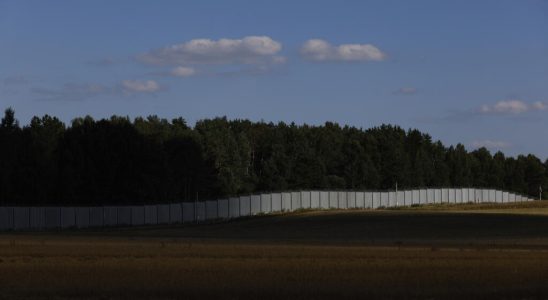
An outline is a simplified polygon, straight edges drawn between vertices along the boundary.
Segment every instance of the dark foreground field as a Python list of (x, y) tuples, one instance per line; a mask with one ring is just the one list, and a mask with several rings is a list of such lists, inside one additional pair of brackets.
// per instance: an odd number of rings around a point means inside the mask
[(353, 298), (514, 298), (525, 299), (548, 298), (548, 207), (543, 204), (527, 204), (515, 206), (473, 206), (441, 207), (388, 211), (346, 211), (306, 212), (287, 215), (260, 217), (220, 224), (166, 228), (150, 228), (60, 233), (24, 233), (0, 235), (0, 298), (173, 298)]

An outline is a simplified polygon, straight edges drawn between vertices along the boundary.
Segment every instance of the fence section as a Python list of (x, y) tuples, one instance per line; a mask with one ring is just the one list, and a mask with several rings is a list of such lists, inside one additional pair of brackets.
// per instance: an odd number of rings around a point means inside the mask
[(225, 199), (191, 202), (135, 206), (73, 207), (0, 207), (0, 231), (17, 230), (57, 230), (69, 228), (91, 228), (191, 223), (229, 219), (271, 213), (295, 211), (301, 209), (374, 209), (386, 207), (449, 203), (508, 203), (530, 201), (534, 200), (525, 196), (504, 191), (489, 189), (461, 188), (442, 188), (440, 189), (424, 189), (392, 191), (306, 191), (275, 193), (266, 193), (255, 195), (249, 195)]

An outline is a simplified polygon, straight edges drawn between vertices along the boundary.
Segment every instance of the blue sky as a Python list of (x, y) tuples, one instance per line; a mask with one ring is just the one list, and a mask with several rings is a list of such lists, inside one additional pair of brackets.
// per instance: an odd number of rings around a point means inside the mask
[(385, 123), (397, 124), (405, 128), (417, 128), (448, 144), (462, 143), (470, 149), (486, 145), (491, 151), (501, 150), (507, 154), (533, 153), (544, 159), (548, 156), (548, 1), (213, 1), (0, 1), (0, 108), (13, 107), (22, 123), (26, 124), (32, 116), (47, 114), (59, 116), (65, 123), (78, 116), (108, 117), (114, 114), (134, 117), (154, 114), (168, 118), (182, 116), (191, 124), (200, 119), (221, 116), (257, 120), (320, 124), (331, 121), (367, 128)]

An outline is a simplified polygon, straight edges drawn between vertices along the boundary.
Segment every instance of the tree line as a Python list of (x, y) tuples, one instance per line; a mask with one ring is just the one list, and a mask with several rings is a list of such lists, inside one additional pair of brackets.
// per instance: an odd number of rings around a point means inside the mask
[(310, 189), (341, 189), (358, 190), (393, 189), (397, 183), (399, 188), (450, 187), (488, 187), (512, 191), (537, 197), (539, 186), (548, 186), (548, 160), (542, 161), (532, 154), (507, 157), (500, 151), (493, 155), (485, 148), (469, 151), (461, 144), (447, 147), (416, 129), (405, 130), (397, 126), (385, 125), (364, 130), (359, 128), (328, 122), (321, 126), (229, 120), (225, 117), (200, 120), (191, 128), (182, 117), (170, 120), (152, 116), (131, 120), (127, 117), (114, 116), (108, 119), (95, 120), (89, 116), (74, 119), (69, 126), (52, 116), (33, 117), (28, 125), (21, 126), (11, 108), (5, 110), (0, 126), (0, 205), (94, 205), (163, 203), (209, 199), (259, 192)]

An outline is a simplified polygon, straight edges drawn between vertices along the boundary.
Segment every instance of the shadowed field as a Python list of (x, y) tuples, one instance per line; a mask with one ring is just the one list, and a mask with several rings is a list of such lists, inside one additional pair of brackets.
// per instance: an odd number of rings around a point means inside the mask
[(518, 205), (439, 206), (379, 211), (338, 211), (306, 212), (284, 215), (259, 217), (218, 224), (164, 228), (149, 228), (61, 233), (24, 233), (0, 235), (0, 298), (161, 298), (196, 298), (213, 297), (236, 298), (403, 298), (548, 298), (548, 217), (546, 204), (527, 204)]

